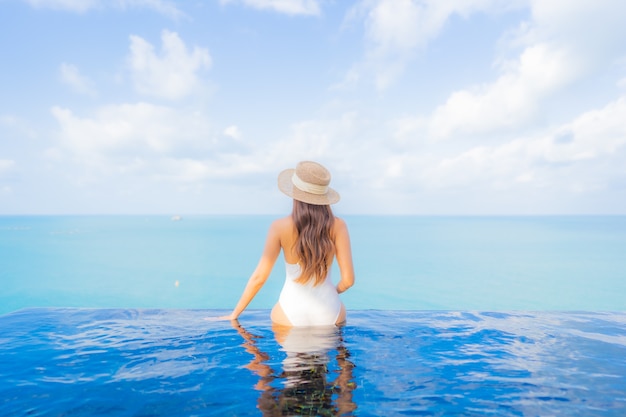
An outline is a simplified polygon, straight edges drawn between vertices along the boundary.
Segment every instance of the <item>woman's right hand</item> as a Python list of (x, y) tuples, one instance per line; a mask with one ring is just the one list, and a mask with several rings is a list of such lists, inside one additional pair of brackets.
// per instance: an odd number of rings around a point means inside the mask
[(207, 321), (236, 321), (237, 319), (237, 317), (233, 314), (231, 312), (231, 314), (223, 316), (205, 317), (204, 320)]

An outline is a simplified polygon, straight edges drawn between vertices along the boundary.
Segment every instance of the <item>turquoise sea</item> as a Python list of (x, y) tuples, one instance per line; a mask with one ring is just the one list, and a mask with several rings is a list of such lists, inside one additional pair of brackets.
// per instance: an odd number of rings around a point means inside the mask
[(393, 217), (345, 216), (351, 232), (357, 279), (355, 286), (342, 297), (348, 309), (347, 325), (275, 331), (269, 321), (269, 308), (276, 302), (285, 270), (280, 262), (249, 310), (236, 323), (205, 320), (227, 312), (234, 305), (259, 256), (271, 217), (186, 217), (176, 222), (165, 216), (0, 216), (0, 416), (357, 416), (625, 416), (626, 405), (626, 217)]
[[(404, 217), (346, 216), (352, 240), (357, 282), (343, 297), (348, 309), (415, 310), (543, 310), (626, 311), (626, 216), (535, 217)], [(27, 307), (157, 308), (208, 309), (233, 307), (261, 253), (266, 232), (273, 217), (206, 216), (188, 217), (176, 222), (165, 216), (2, 216), (0, 222), (0, 314)], [(284, 277), (284, 268), (280, 257), (273, 274), (252, 304), (253, 309), (270, 309), (278, 296)]]

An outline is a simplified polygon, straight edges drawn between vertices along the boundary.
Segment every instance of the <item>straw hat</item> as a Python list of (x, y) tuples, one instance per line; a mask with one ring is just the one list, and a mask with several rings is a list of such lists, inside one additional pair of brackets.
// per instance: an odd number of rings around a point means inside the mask
[(281, 172), (278, 177), (278, 188), (285, 194), (296, 200), (315, 205), (327, 205), (337, 203), (340, 199), (339, 194), (333, 189), (329, 187), (331, 176), (329, 171), (324, 167), (316, 162), (308, 161), (303, 161), (298, 163), (295, 169), (287, 169)]

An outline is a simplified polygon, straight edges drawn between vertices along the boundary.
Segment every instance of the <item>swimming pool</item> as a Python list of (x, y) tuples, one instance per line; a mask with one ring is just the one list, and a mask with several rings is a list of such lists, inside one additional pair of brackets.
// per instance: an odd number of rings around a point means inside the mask
[(213, 310), (45, 309), (24, 309), (0, 317), (0, 416), (149, 416), (342, 415), (379, 416), (409, 415), (526, 416), (626, 416), (626, 313), (556, 312), (388, 311), (351, 311), (348, 324), (342, 328), (303, 329), (289, 334), (272, 332), (266, 309), (247, 311), (238, 324), (203, 320), (224, 311)]

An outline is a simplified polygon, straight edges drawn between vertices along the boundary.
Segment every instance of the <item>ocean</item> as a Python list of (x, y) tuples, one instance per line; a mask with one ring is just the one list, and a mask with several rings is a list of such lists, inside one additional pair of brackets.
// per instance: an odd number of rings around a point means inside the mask
[[(417, 310), (544, 311), (626, 311), (626, 216), (473, 217), (386, 216), (345, 216), (351, 235), (356, 275), (356, 285), (342, 296), (348, 310)], [(0, 216), (0, 314), (30, 307), (229, 309), (234, 306), (261, 253), (266, 232), (273, 218), (268, 216), (190, 216), (176, 222), (167, 216)], [(271, 276), (249, 308), (270, 309), (276, 301), (284, 278), (284, 262), (280, 256)], [(338, 279), (338, 269), (333, 269), (334, 280)]]

